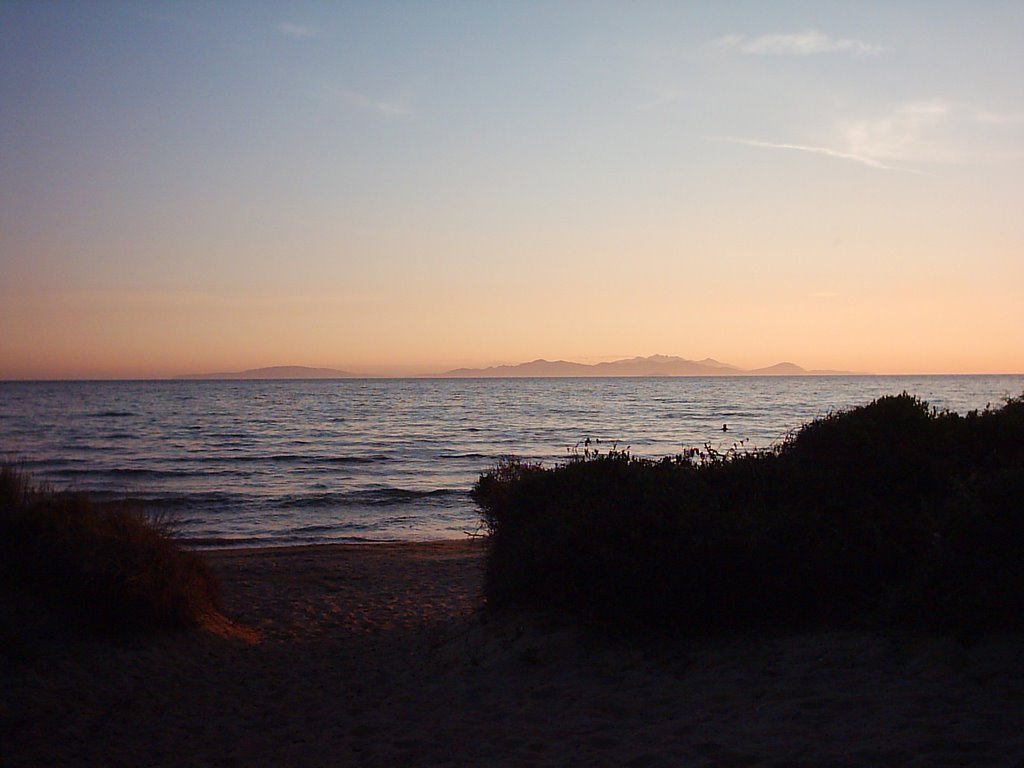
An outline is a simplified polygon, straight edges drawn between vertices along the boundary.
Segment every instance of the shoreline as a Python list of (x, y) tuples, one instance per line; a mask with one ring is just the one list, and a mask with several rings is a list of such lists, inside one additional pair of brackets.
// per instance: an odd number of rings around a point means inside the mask
[(253, 554), (269, 551), (345, 547), (386, 546), (409, 546), (414, 549), (421, 545), (441, 545), (458, 544), (462, 542), (483, 542), (488, 538), (484, 533), (476, 535), (467, 535), (461, 538), (396, 539), (361, 539), (355, 538), (332, 541), (310, 542), (302, 542), (291, 544), (272, 543), (264, 544), (238, 544), (240, 545), (195, 543), (210, 540), (206, 539), (191, 539), (187, 538), (175, 539), (175, 543), (199, 555), (236, 552), (245, 552)]
[(773, 637), (667, 641), (599, 637), (547, 615), (518, 611), (489, 614), (482, 610), (483, 541), (443, 540), (430, 542), (343, 543), (219, 550), (203, 554), (221, 580), (225, 617), (253, 633), (247, 636), (206, 630), (118, 642), (84, 639), (43, 651), (35, 663), (2, 672), (10, 697), (0, 703), (0, 727), (7, 764), (150, 765), (646, 765), (1015, 765), (1024, 757), (1024, 640), (993, 636), (968, 645), (944, 638), (840, 632)]

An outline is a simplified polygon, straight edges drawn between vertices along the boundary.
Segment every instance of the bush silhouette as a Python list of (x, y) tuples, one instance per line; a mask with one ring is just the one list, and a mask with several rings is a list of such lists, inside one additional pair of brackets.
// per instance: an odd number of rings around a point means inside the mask
[(0, 578), (10, 587), (30, 592), (35, 600), (45, 602), (54, 612), (78, 625), (108, 632), (182, 628), (195, 625), (217, 605), (217, 583), (198, 554), (182, 550), (171, 538), (166, 521), (148, 519), (140, 509), (121, 505), (97, 505), (85, 495), (58, 493), (34, 486), (26, 475), (12, 466), (0, 466)]
[(1024, 398), (1011, 399), (1001, 408), (961, 415), (933, 410), (922, 401), (905, 393), (810, 422), (773, 450), (743, 452), (691, 451), (655, 462), (619, 452), (581, 458), (550, 468), (507, 460), (481, 476), (472, 490), (490, 537), (485, 589), (490, 605), (520, 604), (556, 608), (607, 624), (681, 629), (689, 632), (822, 626), (902, 626), (961, 631), (1024, 627), (1024, 509)]

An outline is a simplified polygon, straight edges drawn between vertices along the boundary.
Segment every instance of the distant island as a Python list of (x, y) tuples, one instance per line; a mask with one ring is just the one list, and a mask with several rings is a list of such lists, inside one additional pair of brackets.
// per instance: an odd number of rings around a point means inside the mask
[(818, 370), (808, 370), (790, 362), (782, 362), (765, 368), (745, 369), (710, 358), (696, 361), (674, 356), (654, 355), (647, 357), (638, 357), (594, 364), (576, 363), (562, 360), (552, 361), (541, 359), (515, 365), (503, 365), (484, 368), (460, 368), (446, 372), (441, 376), (453, 378), (498, 377), (600, 377), (663, 376), (806, 375), (848, 374), (848, 371)]
[(343, 370), (327, 368), (317, 368), (301, 366), (273, 366), (246, 370), (238, 372), (224, 372), (187, 375), (176, 377), (180, 379), (217, 380), (253, 380), (282, 379), (324, 379), (351, 378), (357, 375)]

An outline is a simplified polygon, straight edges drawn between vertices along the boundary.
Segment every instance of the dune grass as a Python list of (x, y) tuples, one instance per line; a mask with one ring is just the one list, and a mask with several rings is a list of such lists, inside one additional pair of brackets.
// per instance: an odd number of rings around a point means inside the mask
[(1003, 407), (961, 415), (933, 410), (924, 402), (905, 393), (811, 422), (774, 449), (748, 452), (691, 451), (655, 462), (616, 451), (547, 468), (508, 459), (481, 476), (472, 490), (490, 537), (485, 589), (489, 604), (554, 608), (611, 626), (656, 627), (695, 633), (820, 627), (885, 626), (960, 632), (1024, 627), (1024, 398), (1010, 399)]
[(182, 550), (171, 537), (167, 520), (148, 518), (140, 508), (124, 505), (99, 505), (82, 494), (57, 493), (37, 486), (18, 468), (7, 465), (0, 467), (0, 580), (6, 589), (26, 594), (70, 627), (82, 627), (108, 633), (179, 629), (197, 625), (202, 617), (216, 608), (218, 597), (216, 581), (198, 554)]

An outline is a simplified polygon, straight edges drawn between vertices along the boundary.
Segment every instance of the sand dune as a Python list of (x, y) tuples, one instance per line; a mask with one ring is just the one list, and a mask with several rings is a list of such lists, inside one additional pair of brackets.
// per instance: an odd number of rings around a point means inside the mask
[(488, 615), (480, 609), (482, 549), (476, 541), (223, 551), (209, 556), (223, 583), (228, 618), (202, 632), (119, 644), (89, 641), (35, 651), (34, 662), (5, 668), (0, 707), (3, 765), (553, 765), (808, 765), (1020, 765), (1024, 756), (1024, 646), (1019, 639), (991, 638), (965, 645), (952, 640), (842, 633), (712, 642), (628, 642), (568, 628), (552, 617), (520, 613)]

